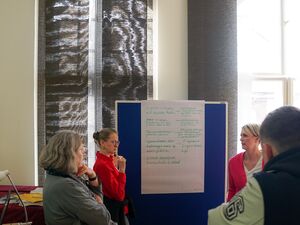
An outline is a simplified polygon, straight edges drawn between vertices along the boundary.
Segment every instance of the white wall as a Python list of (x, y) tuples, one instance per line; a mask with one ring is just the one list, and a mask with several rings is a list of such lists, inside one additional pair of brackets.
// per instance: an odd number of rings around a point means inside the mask
[(157, 99), (162, 100), (188, 100), (188, 54), (187, 45), (188, 41), (187, 22), (187, 0), (155, 0), (154, 3), (157, 4), (158, 30), (157, 32), (158, 36), (158, 58), (157, 62), (158, 80)]
[[(15, 182), (19, 184), (33, 185), (35, 181), (35, 150), (34, 123), (36, 83), (34, 51), (35, 52), (35, 12), (35, 0), (0, 0), (0, 25), (1, 29), (0, 42), (0, 95), (1, 99), (0, 122), (0, 170), (9, 169)], [(158, 9), (157, 13), (158, 19), (158, 34), (157, 39), (158, 43), (158, 60), (157, 67), (158, 75), (157, 98), (169, 100), (172, 99), (187, 99), (187, 1), (177, 0), (155, 0)], [(4, 184), (8, 182), (2, 181), (0, 184)]]
[[(0, 121), (0, 170), (8, 169), (11, 173), (13, 180), (18, 184), (34, 185), (34, 92), (34, 35), (35, 29), (34, 25), (35, 13), (35, 0), (0, 0), (0, 25), (1, 29), (0, 42), (0, 96), (1, 100)], [(7, 180), (0, 182), (0, 184), (6, 184)]]

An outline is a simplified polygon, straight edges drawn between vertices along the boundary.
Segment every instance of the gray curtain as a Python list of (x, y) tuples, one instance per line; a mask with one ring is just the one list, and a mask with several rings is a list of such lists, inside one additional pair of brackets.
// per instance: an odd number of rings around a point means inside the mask
[(236, 9), (236, 0), (188, 0), (188, 91), (189, 100), (194, 100), (199, 99), (209, 101), (224, 101), (228, 102), (228, 146), (229, 152), (228, 156), (230, 157), (236, 154), (237, 120), (237, 32)]
[[(86, 143), (91, 143), (92, 133), (104, 127), (115, 127), (114, 120), (115, 100), (143, 100), (152, 98), (152, 63), (147, 63), (147, 57), (152, 58), (152, 46), (147, 44), (147, 36), (152, 37), (152, 1), (147, 0), (42, 0), (39, 3), (39, 29), (38, 90), (38, 147), (39, 151), (46, 144), (48, 139), (59, 130), (74, 130), (82, 135)], [(44, 175), (43, 171), (39, 170), (39, 183), (43, 182)], [(88, 152), (96, 150), (90, 148)]]

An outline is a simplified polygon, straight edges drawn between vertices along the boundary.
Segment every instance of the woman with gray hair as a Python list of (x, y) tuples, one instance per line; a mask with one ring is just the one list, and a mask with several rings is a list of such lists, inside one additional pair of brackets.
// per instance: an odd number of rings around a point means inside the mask
[[(101, 188), (96, 175), (93, 170), (83, 165), (85, 150), (81, 137), (77, 133), (69, 131), (61, 131), (51, 138), (46, 146), (42, 149), (39, 160), (40, 166), (46, 170), (46, 177), (43, 192), (43, 202), (46, 225), (59, 225), (74, 224), (78, 225), (82, 224), (93, 225), (110, 225), (114, 224), (111, 220), (110, 214), (102, 202), (101, 197)], [(85, 174), (87, 181), (77, 175)]]
[(263, 159), (261, 151), (259, 148), (260, 141), (259, 132), (260, 127), (258, 124), (250, 123), (243, 126), (241, 131), (240, 138), (241, 143), (242, 147), (245, 151), (238, 154), (229, 160), (228, 169), (229, 186), (227, 200), (228, 201), (238, 192), (245, 186), (248, 179), (253, 176), (254, 173), (260, 172), (263, 168)]

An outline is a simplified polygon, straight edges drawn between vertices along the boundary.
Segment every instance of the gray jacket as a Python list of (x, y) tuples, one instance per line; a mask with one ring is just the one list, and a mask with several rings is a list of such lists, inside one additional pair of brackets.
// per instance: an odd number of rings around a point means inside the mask
[(115, 224), (111, 219), (110, 215), (104, 204), (100, 204), (95, 200), (94, 195), (85, 184), (75, 177), (68, 177), (56, 176), (47, 174), (46, 180), (44, 186), (43, 195), (45, 220), (47, 225), (111, 225)]

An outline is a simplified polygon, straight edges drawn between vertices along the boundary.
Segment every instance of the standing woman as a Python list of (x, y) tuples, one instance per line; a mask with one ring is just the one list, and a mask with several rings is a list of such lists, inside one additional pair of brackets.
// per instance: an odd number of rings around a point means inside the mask
[[(85, 153), (85, 148), (82, 142), (80, 135), (74, 132), (68, 131), (62, 131), (51, 137), (47, 145), (42, 149), (39, 160), (40, 166), (46, 170), (46, 177), (43, 190), (43, 205), (45, 217), (45, 221), (47, 225), (85, 224), (88, 225), (110, 225), (115, 224), (109, 219), (111, 218), (109, 213), (101, 199), (101, 189), (96, 175), (94, 171), (87, 167), (83, 168), (83, 160)], [(88, 180), (84, 180), (77, 175), (79, 172), (82, 176), (83, 172)]]
[(120, 225), (129, 224), (126, 214), (128, 209), (124, 203), (125, 195), (126, 176), (125, 172), (126, 166), (126, 160), (124, 157), (116, 155), (119, 145), (119, 141), (117, 131), (111, 128), (103, 128), (102, 130), (93, 134), (93, 137), (95, 142), (99, 148), (98, 152), (96, 154), (96, 161), (93, 168), (102, 183), (103, 189), (103, 197), (104, 203), (108, 209), (111, 215), (113, 221), (117, 222)]
[(242, 147), (245, 151), (241, 153), (237, 154), (237, 155), (230, 159), (228, 167), (229, 181), (229, 188), (228, 192), (227, 201), (228, 201), (238, 192), (245, 186), (248, 179), (253, 176), (254, 173), (260, 172), (263, 168), (263, 160), (262, 153), (259, 148), (260, 140), (259, 135), (259, 131), (260, 127), (258, 124), (254, 124), (250, 123), (243, 126), (240, 136), (240, 139)]

